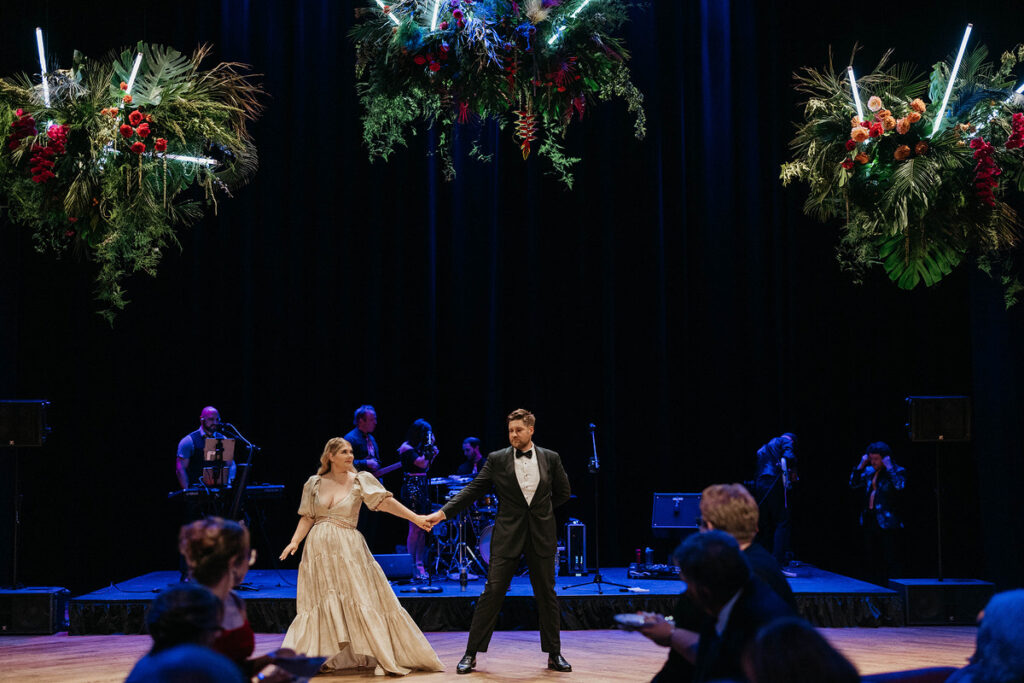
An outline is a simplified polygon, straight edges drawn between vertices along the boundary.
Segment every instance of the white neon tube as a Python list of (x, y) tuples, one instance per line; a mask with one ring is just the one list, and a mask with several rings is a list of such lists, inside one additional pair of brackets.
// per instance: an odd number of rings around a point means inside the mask
[(143, 56), (142, 53), (138, 53), (136, 56), (126, 89), (126, 94), (130, 94), (132, 90)]
[(208, 158), (187, 156), (172, 154), (165, 154), (166, 158), (178, 161), (194, 163), (206, 165), (215, 165), (218, 163), (216, 160)]
[(1024, 93), (1024, 84), (1020, 85), (1015, 91), (1015, 93), (1019, 94)]
[(932, 136), (937, 132), (942, 122), (942, 118), (950, 96), (955, 80), (972, 28), (973, 24), (968, 24), (961, 42), (959, 50), (953, 66), (940, 109), (935, 119)]
[(432, 14), (431, 25), (431, 31), (435, 31), (436, 29), (441, 0), (435, 0), (435, 2)]
[(47, 69), (46, 65), (42, 33), (41, 28), (36, 27), (36, 38), (38, 54), (40, 64), (41, 78), (43, 93), (44, 104), (48, 109), (50, 106), (50, 96), (47, 75)]
[(857, 84), (852, 66), (848, 66), (848, 76), (850, 81), (852, 93), (857, 111), (858, 118), (863, 124), (864, 120), (862, 105)]

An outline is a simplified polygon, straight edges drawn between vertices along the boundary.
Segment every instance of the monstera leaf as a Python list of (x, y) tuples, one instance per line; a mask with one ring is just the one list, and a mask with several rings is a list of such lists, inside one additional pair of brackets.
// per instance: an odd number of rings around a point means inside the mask
[(953, 235), (940, 231), (933, 235), (927, 235), (922, 231), (913, 231), (909, 234), (901, 234), (883, 239), (879, 247), (879, 254), (888, 277), (899, 287), (908, 290), (912, 289), (922, 282), (927, 286), (933, 285), (950, 273), (961, 261), (964, 255), (965, 249)]
[(136, 51), (126, 50), (113, 62), (114, 70), (111, 82), (112, 87), (116, 90), (121, 82), (128, 82), (138, 51), (144, 55), (132, 89), (133, 102), (135, 106), (150, 105), (159, 105), (166, 96), (177, 93), (188, 85), (188, 81), (195, 71), (195, 63), (192, 59), (169, 47), (139, 43)]

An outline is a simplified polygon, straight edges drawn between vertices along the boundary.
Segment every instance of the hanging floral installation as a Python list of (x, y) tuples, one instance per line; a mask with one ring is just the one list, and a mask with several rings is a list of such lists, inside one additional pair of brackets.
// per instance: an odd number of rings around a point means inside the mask
[(71, 68), (46, 72), (41, 33), (37, 32), (40, 45), (41, 79), (22, 75), (0, 79), (0, 130), (5, 131), (0, 150), (0, 194), (13, 222), (30, 229), (37, 249), (60, 256), (72, 251), (97, 263), (96, 292), (103, 316), (111, 322), (127, 302), (122, 284), (129, 275), (141, 271), (153, 276), (166, 246), (179, 244), (175, 229), (196, 222), (207, 208), (217, 209), (217, 195), (245, 183), (255, 172), (258, 158), (246, 125), (260, 115), (262, 90), (250, 80), (245, 64), (221, 63), (208, 70), (200, 69), (211, 48), (202, 46), (189, 57), (167, 47), (146, 44), (95, 61), (75, 51)]
[[(642, 94), (630, 80), (629, 53), (615, 33), (628, 19), (629, 0), (399, 0), (390, 4), (378, 0), (356, 11), (358, 22), (349, 33), (356, 46), (357, 87), (364, 110), (362, 135), (371, 159), (387, 159), (422, 122), (438, 128), (438, 151), (447, 180), (455, 176), (452, 151), (456, 127), (495, 119), (503, 129), (511, 125), (515, 141), (524, 160), (534, 152), (550, 160), (554, 173), (571, 189), (573, 181), (572, 168), (579, 159), (565, 155), (562, 143), (567, 129), (595, 103), (621, 97), (635, 117), (634, 134), (642, 140), (646, 126)], [(487, 159), (476, 140), (471, 151), (476, 158)]]
[(902, 289), (935, 285), (972, 253), (981, 268), (1002, 278), (1009, 307), (1023, 290), (1011, 261), (1023, 227), (1017, 210), (1024, 192), (1024, 97), (1014, 90), (1014, 68), (1024, 60), (1024, 45), (1003, 54), (998, 65), (988, 61), (988, 51), (983, 45), (965, 54), (969, 27), (956, 60), (936, 63), (928, 79), (910, 65), (890, 65), (891, 49), (871, 73), (856, 77), (851, 67), (837, 73), (831, 61), (823, 71), (807, 66), (795, 74), (796, 89), (808, 97), (792, 143), (793, 161), (782, 165), (781, 178), (784, 185), (800, 180), (809, 186), (804, 213), (823, 221), (842, 219), (839, 261), (859, 279), (867, 268), (880, 265), (895, 284)]

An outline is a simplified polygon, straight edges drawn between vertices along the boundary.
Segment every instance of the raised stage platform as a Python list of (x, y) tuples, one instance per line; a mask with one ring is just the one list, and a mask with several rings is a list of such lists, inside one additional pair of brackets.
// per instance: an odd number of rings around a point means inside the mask
[[(830, 627), (874, 626), (899, 626), (904, 624), (903, 605), (898, 592), (806, 565), (797, 569), (797, 578), (789, 578), (801, 615), (817, 626)], [(679, 580), (628, 579), (626, 568), (609, 568), (602, 571), (603, 580), (632, 586), (631, 590), (605, 584), (600, 592), (595, 583), (566, 589), (593, 577), (560, 577), (556, 587), (560, 602), (563, 630), (612, 629), (614, 614), (642, 610), (669, 614), (683, 586)], [(136, 577), (72, 599), (69, 604), (69, 634), (145, 634), (144, 609), (157, 593), (180, 579), (177, 571), (159, 571)], [(463, 591), (457, 581), (445, 580), (432, 584), (441, 588), (439, 593), (414, 592), (415, 584), (392, 583), (402, 604), (423, 631), (468, 631), (476, 598), (481, 595), (484, 579), (472, 580)], [(296, 570), (263, 570), (250, 570), (240, 595), (246, 600), (248, 616), (256, 633), (284, 633), (295, 614)], [(537, 613), (528, 577), (517, 577), (512, 583), (499, 618), (497, 630), (538, 630)]]

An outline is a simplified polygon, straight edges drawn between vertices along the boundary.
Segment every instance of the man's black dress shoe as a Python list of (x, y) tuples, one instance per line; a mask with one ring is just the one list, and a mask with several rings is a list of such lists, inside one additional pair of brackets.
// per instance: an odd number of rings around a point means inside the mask
[(572, 672), (572, 667), (561, 654), (551, 654), (548, 658), (548, 667), (549, 669), (561, 672)]
[(459, 661), (456, 670), (457, 674), (469, 674), (474, 668), (476, 663), (475, 660), (475, 655), (467, 654)]

